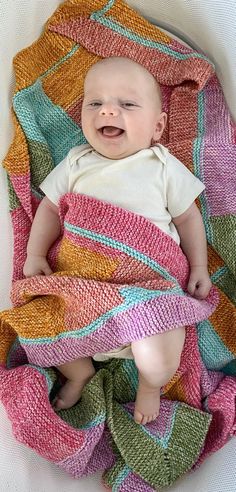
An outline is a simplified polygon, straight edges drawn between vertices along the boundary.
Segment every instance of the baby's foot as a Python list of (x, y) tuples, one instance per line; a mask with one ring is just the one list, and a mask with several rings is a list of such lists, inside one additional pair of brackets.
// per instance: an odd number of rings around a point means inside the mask
[(83, 388), (84, 387), (84, 383), (83, 383), (76, 381), (67, 380), (64, 385), (60, 390), (57, 395), (53, 401), (53, 408), (56, 410), (67, 409), (71, 407), (80, 399)]
[(140, 379), (137, 392), (134, 413), (134, 419), (136, 423), (144, 425), (154, 420), (158, 417), (159, 413), (160, 405), (160, 388), (154, 388), (148, 385)]
[(80, 380), (70, 380), (68, 379), (58, 393), (57, 397), (53, 401), (53, 407), (55, 410), (68, 409), (77, 403), (81, 396), (83, 388), (89, 381), (95, 373), (95, 369), (86, 379)]

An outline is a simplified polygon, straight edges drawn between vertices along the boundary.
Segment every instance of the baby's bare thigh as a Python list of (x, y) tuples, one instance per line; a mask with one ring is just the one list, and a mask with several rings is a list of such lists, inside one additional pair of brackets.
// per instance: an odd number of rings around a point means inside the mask
[(132, 342), (131, 346), (135, 361), (139, 363), (143, 360), (150, 364), (167, 365), (173, 364), (174, 366), (179, 365), (180, 361), (181, 354), (183, 349), (185, 338), (185, 327), (179, 327), (160, 334), (156, 334), (147, 338), (138, 341)]

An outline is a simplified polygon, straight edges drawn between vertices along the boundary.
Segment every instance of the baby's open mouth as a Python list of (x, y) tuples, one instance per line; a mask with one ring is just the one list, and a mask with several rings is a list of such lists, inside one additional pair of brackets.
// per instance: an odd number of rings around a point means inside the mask
[(110, 137), (117, 137), (124, 133), (124, 130), (120, 128), (113, 126), (104, 126), (99, 129), (99, 132), (102, 133), (103, 136)]

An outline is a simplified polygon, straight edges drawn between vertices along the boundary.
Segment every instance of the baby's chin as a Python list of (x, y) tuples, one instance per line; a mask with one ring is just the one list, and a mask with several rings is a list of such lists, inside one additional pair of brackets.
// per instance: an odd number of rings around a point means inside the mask
[(118, 147), (114, 149), (115, 148), (99, 148), (95, 149), (97, 153), (104, 156), (106, 158), (114, 160), (117, 160), (125, 158), (135, 154), (142, 150), (146, 149), (144, 148), (149, 148), (151, 145), (148, 147), (144, 146), (142, 147), (138, 146), (130, 148), (123, 149), (121, 148), (119, 149)]
[(140, 142), (129, 140), (127, 133), (124, 131), (123, 133), (113, 137), (114, 136), (100, 134), (96, 134), (95, 139), (93, 135), (85, 135), (88, 142), (94, 150), (96, 152), (106, 158), (114, 160), (117, 160), (125, 158), (135, 154), (142, 150), (150, 148), (153, 143), (147, 138)]

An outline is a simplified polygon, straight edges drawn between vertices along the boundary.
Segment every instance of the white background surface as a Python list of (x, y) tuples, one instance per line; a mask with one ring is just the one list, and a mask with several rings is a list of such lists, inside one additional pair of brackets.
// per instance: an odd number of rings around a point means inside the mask
[[(216, 64), (218, 75), (223, 85), (226, 97), (232, 113), (236, 115), (236, 0), (129, 0), (128, 3), (145, 15), (176, 34), (180, 35), (193, 46), (199, 46)], [(14, 84), (12, 68), (12, 59), (15, 53), (32, 43), (40, 34), (43, 24), (61, 2), (57, 0), (0, 0), (0, 58), (1, 62), (0, 79), (0, 161), (2, 161), (12, 137), (12, 128), (10, 114), (10, 105)], [(99, 475), (79, 480), (75, 480), (16, 441), (11, 432), (11, 426), (4, 409), (0, 404), (0, 491), (19, 492), (92, 492), (105, 491), (99, 481)], [(172, 492), (236, 492), (236, 467), (235, 438), (221, 450), (209, 458), (198, 471), (189, 475), (168, 490)], [(12, 235), (8, 207), (6, 179), (3, 169), (0, 169), (0, 232), (1, 236), (0, 259), (0, 310), (9, 306), (9, 297), (12, 256)]]

